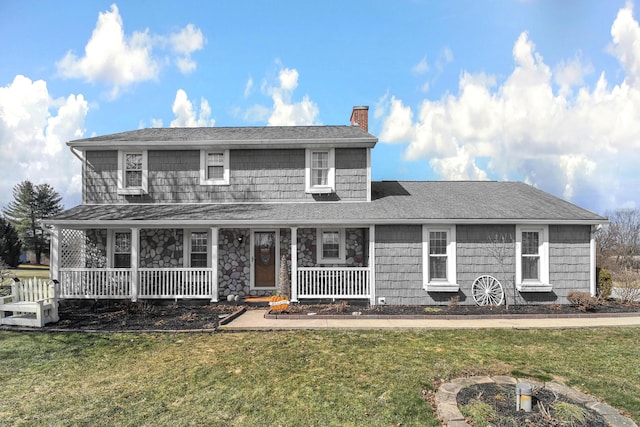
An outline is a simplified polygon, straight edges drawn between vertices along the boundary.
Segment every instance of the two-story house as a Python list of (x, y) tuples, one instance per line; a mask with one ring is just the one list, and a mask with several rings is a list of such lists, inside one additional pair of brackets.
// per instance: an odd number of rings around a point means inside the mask
[(368, 132), (368, 107), (353, 107), (350, 126), (230, 127), (144, 129), (71, 141), (67, 145), (83, 162), (83, 203), (45, 222), (52, 235), (51, 276), (59, 281), (61, 298), (206, 298), (212, 301), (226, 300), (228, 295), (249, 296), (270, 295), (275, 291), (282, 262), (286, 262), (291, 279), (291, 300), (327, 298), (369, 300), (371, 304), (443, 304), (456, 297), (464, 304), (495, 304), (503, 302), (505, 293), (526, 303), (567, 303), (566, 296), (572, 290), (595, 292), (595, 227), (607, 219), (523, 183), (511, 182), (373, 182), (371, 178), (371, 152), (378, 140)]

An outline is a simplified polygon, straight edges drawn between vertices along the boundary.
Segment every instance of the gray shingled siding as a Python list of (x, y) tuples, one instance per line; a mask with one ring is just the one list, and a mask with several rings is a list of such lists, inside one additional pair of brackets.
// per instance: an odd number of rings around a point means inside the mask
[[(457, 282), (461, 288), (458, 294), (461, 304), (475, 304), (471, 292), (472, 284), (479, 276), (490, 275), (496, 278), (502, 285), (511, 305), (513, 301), (513, 281), (515, 277), (515, 225), (457, 225), (456, 230), (456, 237), (457, 241), (456, 256)], [(503, 267), (500, 266), (499, 257), (503, 260)]]
[(116, 188), (117, 190), (117, 168), (118, 162), (117, 155), (117, 151), (89, 151), (84, 154), (88, 164), (84, 171), (83, 188), (83, 203), (112, 203), (117, 201)]
[(348, 200), (361, 201), (367, 199), (367, 157), (365, 149), (353, 148), (335, 149), (335, 173), (336, 193), (341, 200)]
[[(84, 203), (117, 203), (140, 202), (151, 203), (196, 202), (273, 201), (314, 201), (313, 195), (305, 193), (305, 149), (273, 149), (268, 150), (231, 150), (229, 162), (230, 174), (230, 185), (200, 185), (200, 150), (148, 151), (148, 194), (141, 196), (122, 196), (117, 194), (117, 151), (87, 151), (86, 155), (89, 165), (85, 173)], [(336, 149), (336, 193), (331, 199), (354, 201), (367, 199), (367, 186), (366, 149), (358, 148)]]
[(550, 281), (558, 298), (557, 303), (567, 303), (566, 296), (572, 291), (590, 292), (590, 226), (572, 225), (549, 226)]
[[(427, 292), (423, 289), (421, 226), (393, 225), (394, 226), (376, 226), (376, 297), (385, 297), (387, 304), (404, 304), (419, 305), (448, 304), (452, 297), (459, 297), (459, 304), (475, 304), (471, 295), (471, 287), (476, 278), (486, 274), (494, 276), (501, 282), (510, 304), (567, 303), (566, 295), (573, 290), (589, 292), (590, 226), (556, 225), (549, 226), (549, 245), (550, 281), (553, 286), (553, 292), (537, 293), (521, 293), (516, 291), (514, 300), (515, 258), (515, 225), (457, 225), (456, 230), (456, 240), (457, 282), (460, 287), (459, 293)], [(500, 267), (495, 247), (505, 245), (504, 268)]]
[(399, 305), (397, 304), (418, 305), (428, 304), (426, 294), (422, 287), (422, 229), (420, 225), (386, 225), (375, 227), (375, 258), (376, 296), (386, 298), (386, 304)]

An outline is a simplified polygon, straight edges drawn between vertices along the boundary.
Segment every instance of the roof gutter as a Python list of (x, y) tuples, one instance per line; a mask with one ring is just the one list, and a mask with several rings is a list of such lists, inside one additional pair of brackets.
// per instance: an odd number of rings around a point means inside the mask
[(180, 219), (168, 220), (111, 220), (107, 219), (85, 220), (42, 220), (47, 225), (64, 227), (83, 228), (101, 227), (105, 228), (120, 227), (160, 227), (173, 228), (210, 226), (244, 228), (270, 226), (274, 227), (319, 226), (345, 226), (343, 227), (370, 225), (408, 225), (437, 224), (475, 225), (590, 225), (595, 226), (609, 222), (598, 220), (548, 220), (538, 219), (534, 220), (516, 219), (428, 219), (424, 218), (416, 219), (373, 219), (362, 218), (355, 220), (337, 219), (333, 220), (319, 219), (294, 220), (217, 220), (213, 218), (205, 220), (184, 220)]

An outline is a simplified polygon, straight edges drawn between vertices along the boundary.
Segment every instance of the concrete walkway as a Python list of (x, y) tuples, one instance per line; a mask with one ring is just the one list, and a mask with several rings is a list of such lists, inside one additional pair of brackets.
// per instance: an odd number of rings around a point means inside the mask
[(490, 319), (414, 319), (368, 319), (364, 316), (358, 316), (335, 319), (320, 318), (313, 316), (301, 319), (286, 319), (264, 318), (268, 310), (253, 309), (247, 311), (226, 325), (220, 326), (218, 330), (281, 330), (304, 329), (444, 329), (473, 329), (492, 328), (515, 329), (554, 329), (577, 328), (640, 326), (640, 315), (619, 317), (584, 317), (562, 318), (526, 319), (502, 319), (498, 317)]

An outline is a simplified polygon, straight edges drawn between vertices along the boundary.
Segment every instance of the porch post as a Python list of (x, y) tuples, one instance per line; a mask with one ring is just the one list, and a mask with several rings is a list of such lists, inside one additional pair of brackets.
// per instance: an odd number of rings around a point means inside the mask
[(134, 303), (138, 299), (139, 287), (139, 278), (138, 274), (139, 264), (139, 253), (140, 249), (139, 240), (139, 228), (131, 228), (131, 299)]
[(212, 282), (211, 290), (212, 288), (211, 302), (219, 302), (218, 293), (218, 250), (219, 228), (215, 227), (211, 227), (210, 258), (210, 263), (212, 270)]
[(590, 236), (590, 292), (591, 296), (595, 297), (597, 293), (597, 281), (596, 256), (596, 248), (595, 233), (597, 230), (597, 226), (592, 226)]
[(371, 305), (376, 305), (376, 291), (375, 268), (375, 225), (370, 225), (369, 228), (369, 280), (370, 302)]
[[(59, 255), (60, 243), (59, 239), (60, 229), (56, 226), (54, 226), (49, 230), (50, 234), (50, 280), (59, 280), (59, 276), (60, 260)], [(56, 290), (59, 291), (59, 289)]]
[(297, 227), (291, 227), (291, 284), (291, 302), (298, 302), (297, 274)]

